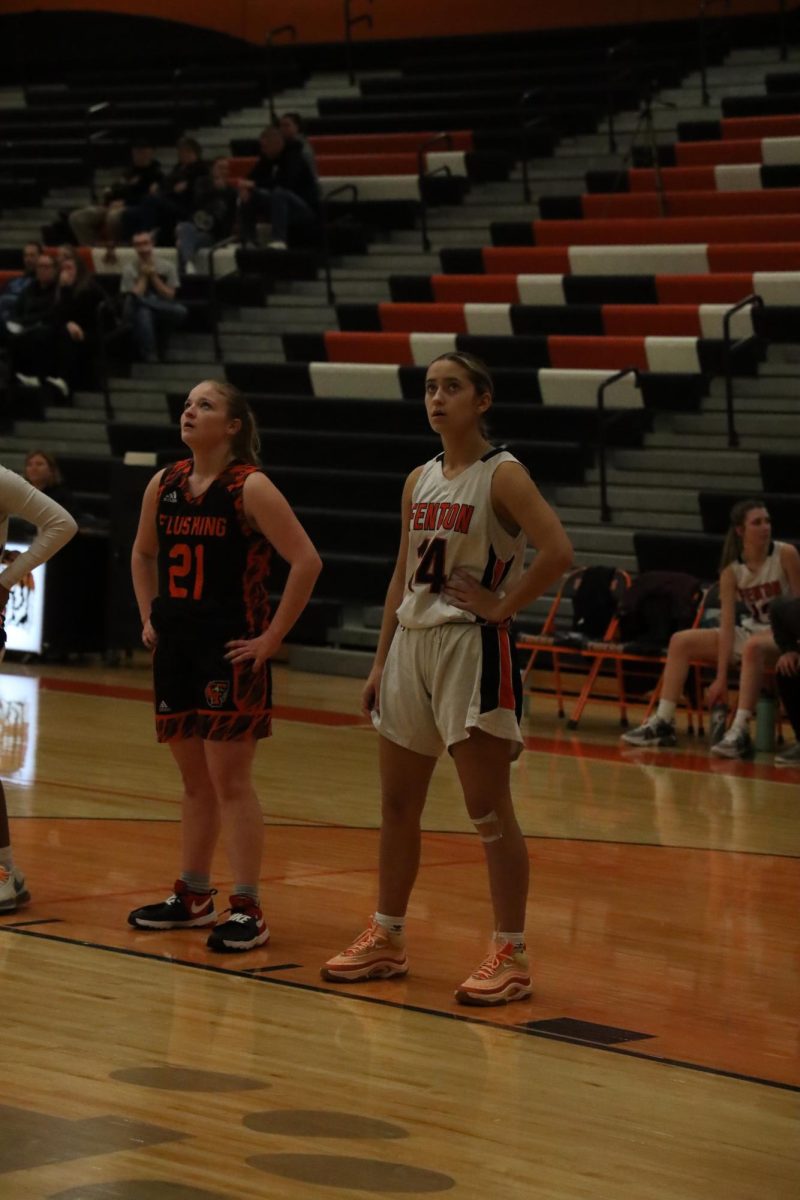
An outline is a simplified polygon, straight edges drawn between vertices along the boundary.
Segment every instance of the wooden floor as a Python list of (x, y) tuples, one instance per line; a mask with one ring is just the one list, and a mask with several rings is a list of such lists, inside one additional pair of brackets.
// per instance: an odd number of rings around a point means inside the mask
[[(187, 1200), (448, 1195), (471, 1200), (795, 1200), (800, 1193), (800, 935), (800, 772), (776, 770), (767, 756), (752, 764), (718, 763), (686, 738), (680, 751), (621, 751), (610, 709), (589, 710), (579, 734), (567, 734), (538, 698), (527, 727), (528, 749), (514, 769), (515, 798), (534, 866), (528, 938), (535, 969), (535, 997), (496, 1012), (465, 1010), (453, 1002), (453, 989), (484, 954), (490, 923), (481, 848), (463, 811), (451, 763), (439, 764), (426, 816), (422, 868), (407, 926), (412, 972), (406, 980), (342, 987), (321, 982), (319, 965), (363, 927), (376, 896), (377, 800), (374, 733), (357, 714), (360, 683), (277, 671), (275, 736), (259, 752), (257, 780), (268, 829), (263, 892), (272, 938), (269, 948), (231, 959), (208, 953), (202, 932), (144, 933), (126, 926), (129, 909), (167, 894), (176, 873), (178, 786), (168, 752), (154, 743), (147, 670), (35, 669), (5, 665), (0, 684), (0, 773), (6, 782), (15, 852), (33, 893), (32, 904), (0, 919), (5, 1094), (0, 1103), (0, 1196), (5, 1200)], [(232, 880), (221, 856), (213, 880), (224, 895)]]

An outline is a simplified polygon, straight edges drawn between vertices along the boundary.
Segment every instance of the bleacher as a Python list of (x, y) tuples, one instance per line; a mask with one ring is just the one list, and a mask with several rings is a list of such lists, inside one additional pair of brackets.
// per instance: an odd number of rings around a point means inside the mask
[[(688, 555), (711, 579), (724, 507), (757, 486), (774, 508), (777, 534), (785, 537), (796, 514), (791, 487), (759, 472), (758, 450), (768, 418), (760, 401), (785, 392), (775, 443), (800, 430), (790, 401), (797, 374), (791, 363), (800, 305), (800, 126), (788, 84), (793, 72), (761, 70), (764, 94), (735, 95), (736, 66), (723, 67), (721, 46), (711, 58), (713, 80), (726, 80), (718, 115), (698, 113), (688, 34), (683, 28), (639, 48), (624, 84), (609, 52), (620, 35), (556, 37), (548, 47), (497, 39), (478, 56), (473, 44), (402, 49), (352, 87), (328, 74), (315, 86), (315, 55), (284, 57), (277, 109), (302, 111), (318, 160), (323, 194), (349, 185), (353, 194), (332, 209), (334, 306), (327, 307), (320, 246), (220, 251), (215, 257), (216, 293), (203, 275), (187, 280), (185, 292), (196, 313), (161, 368), (118, 368), (110, 386), (110, 420), (99, 392), (76, 396), (74, 410), (45, 410), (45, 422), (20, 421), (5, 439), (4, 461), (13, 464), (24, 443), (92, 445), (97, 457), (66, 453), (68, 482), (101, 514), (108, 458), (146, 450), (163, 462), (181, 451), (173, 421), (186, 386), (206, 374), (223, 374), (248, 393), (262, 427), (265, 466), (296, 508), (326, 560), (311, 638), (341, 642), (336, 615), (357, 605), (379, 605), (392, 566), (402, 478), (437, 449), (421, 406), (424, 365), (449, 348), (477, 353), (491, 365), (498, 387), (491, 427), (523, 460), (560, 510), (582, 560), (637, 567)], [(230, 153), (234, 178), (248, 171), (260, 126), (268, 122), (263, 68), (249, 60), (238, 70), (178, 82), (166, 67), (83, 74), (26, 88), (26, 107), (0, 111), (0, 128), (13, 134), (0, 152), (0, 206), (21, 210), (46, 198), (46, 188), (101, 183), (124, 161), (133, 125), (165, 147), (186, 127), (211, 153)], [(643, 86), (666, 89), (677, 109), (658, 115), (653, 144), (611, 155), (605, 118), (610, 100), (620, 130), (633, 127)], [(609, 494), (614, 523), (598, 523), (596, 389), (612, 373), (629, 366), (638, 371), (608, 389)], [(726, 447), (721, 402), (728, 355), (722, 333), (727, 310), (754, 291), (764, 306), (737, 313), (730, 330), (740, 344), (731, 358), (740, 423), (740, 447)], [(112, 297), (128, 250), (119, 248), (112, 263), (103, 249), (85, 256)], [(86, 107), (101, 102), (112, 106), (93, 119), (105, 137), (87, 143)], [(414, 244), (423, 200), (436, 255)], [(522, 199), (519, 159), (524, 148), (536, 204)], [(19, 266), (19, 247), (0, 247), (0, 270)], [(215, 320), (223, 361), (213, 358)], [(349, 543), (356, 512), (360, 542)], [(535, 625), (541, 605), (522, 619)], [(351, 641), (370, 643), (367, 630)]]

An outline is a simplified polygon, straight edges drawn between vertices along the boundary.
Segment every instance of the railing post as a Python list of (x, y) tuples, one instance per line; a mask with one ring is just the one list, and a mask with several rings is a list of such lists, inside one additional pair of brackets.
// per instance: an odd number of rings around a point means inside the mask
[(221, 339), (219, 327), (220, 309), (218, 294), (218, 282), (216, 274), (216, 265), (215, 256), (218, 251), (227, 246), (234, 244), (236, 239), (230, 236), (213, 245), (209, 251), (209, 276), (211, 284), (211, 307), (212, 335), (215, 361), (219, 362), (222, 358)]
[(610, 507), (608, 503), (607, 488), (605, 417), (604, 397), (606, 389), (614, 383), (631, 374), (635, 377), (637, 389), (641, 386), (639, 369), (632, 366), (624, 368), (609, 376), (600, 384), (597, 390), (597, 411), (598, 417), (597, 440), (598, 465), (600, 492), (600, 518), (603, 523), (609, 523), (612, 519)]
[(106, 135), (104, 130), (93, 131), (91, 126), (92, 118), (111, 110), (111, 103), (105, 101), (89, 106), (86, 110), (84, 120), (84, 133), (86, 149), (86, 163), (89, 174), (89, 189), (91, 201), (96, 203), (97, 195), (94, 183), (95, 162), (94, 157), (94, 145)]
[(711, 103), (707, 83), (706, 25), (705, 19), (707, 0), (700, 0), (698, 11), (698, 35), (699, 67), (701, 79), (701, 106), (707, 106)]
[(355, 209), (358, 204), (358, 187), (354, 184), (343, 184), (324, 196), (321, 203), (322, 217), (322, 234), (323, 264), (325, 273), (327, 302), (331, 306), (335, 305), (336, 298), (332, 282), (332, 272), (330, 260), (330, 243), (328, 227), (328, 212), (330, 201), (335, 197), (347, 192), (351, 193), (351, 203)]
[(520, 115), (519, 133), (520, 137), (520, 152), (522, 172), (523, 196), (525, 202), (530, 203), (532, 198), (529, 180), (529, 164), (528, 135), (532, 129), (545, 123), (545, 119), (541, 115), (525, 121), (525, 114), (526, 107), (532, 99), (542, 97), (544, 93), (542, 88), (535, 88), (522, 94), (519, 101)]
[[(426, 252), (431, 251), (431, 242), (428, 234), (427, 213), (427, 202), (424, 185), (426, 179), (436, 172), (426, 172), (426, 155), (428, 150), (442, 140), (452, 149), (453, 142), (452, 135), (446, 132), (441, 132), (422, 145), (417, 151), (418, 173), (418, 183), (420, 199), (421, 248)], [(446, 164), (441, 170), (448, 175), (452, 173)]]
[(752, 293), (725, 312), (723, 319), (723, 363), (725, 379), (725, 390), (728, 445), (732, 449), (739, 447), (739, 439), (735, 425), (733, 375), (733, 355), (736, 349), (749, 342), (754, 335), (742, 339), (734, 345), (731, 340), (731, 321), (735, 314), (747, 307), (764, 309), (764, 301), (760, 295)]
[[(360, 14), (354, 17), (351, 14), (351, 6), (352, 0), (344, 0), (344, 33), (346, 69), (350, 85), (355, 84), (355, 77), (352, 59), (352, 29), (359, 24), (366, 24), (369, 29), (373, 29), (373, 20), (371, 15), (366, 13)], [(370, 4), (374, 0), (369, 0)]]
[(277, 119), (274, 101), (273, 70), (273, 50), (275, 39), (282, 34), (289, 34), (292, 42), (296, 41), (297, 35), (296, 27), (292, 24), (286, 24), (270, 29), (265, 40), (267, 72), (267, 96), (271, 122), (275, 124)]

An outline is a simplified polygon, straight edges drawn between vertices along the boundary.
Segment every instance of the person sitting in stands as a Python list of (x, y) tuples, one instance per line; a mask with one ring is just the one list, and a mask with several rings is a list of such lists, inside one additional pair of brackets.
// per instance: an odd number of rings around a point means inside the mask
[(288, 144), (296, 143), (301, 146), (304, 157), (312, 171), (315, 179), (319, 177), (315, 153), (303, 131), (303, 121), (301, 115), (296, 112), (287, 112), (280, 117), (278, 127)]
[(23, 475), (26, 481), (39, 491), (61, 506), (73, 517), (77, 517), (76, 505), (71, 492), (64, 484), (60, 468), (55, 457), (48, 452), (37, 448), (28, 452), (24, 461)]
[(160, 163), (155, 157), (154, 149), (147, 141), (133, 143), (131, 150), (131, 162), (118, 181), (105, 190), (101, 202), (74, 210), (68, 217), (69, 224), (78, 243), (82, 245), (94, 245), (119, 242), (128, 238), (124, 226), (126, 210), (138, 206), (148, 194), (158, 191), (164, 177)]
[(66, 384), (66, 388), (58, 388), (66, 395), (82, 382), (90, 382), (92, 378), (91, 365), (96, 344), (97, 322), (97, 310), (107, 297), (81, 258), (74, 254), (64, 255), (59, 272), (56, 311), (56, 364), (58, 381)]
[(21, 293), (6, 326), (11, 368), (19, 383), (25, 387), (39, 388), (43, 379), (60, 386), (56, 374), (56, 308), (58, 296), (57, 281), (57, 265), (55, 259), (46, 252), (37, 256), (34, 279)]
[(243, 244), (256, 244), (256, 226), (260, 217), (269, 218), (272, 226), (269, 248), (279, 250), (286, 250), (291, 229), (311, 228), (316, 224), (319, 214), (319, 191), (317, 182), (303, 153), (302, 146), (295, 142), (288, 142), (277, 128), (268, 126), (259, 137), (261, 153), (247, 178), (239, 181), (241, 235)]
[(124, 296), (124, 317), (132, 323), (137, 353), (145, 363), (158, 363), (160, 350), (164, 351), (168, 330), (184, 323), (188, 314), (186, 307), (175, 299), (179, 281), (176, 269), (171, 261), (156, 257), (152, 235), (146, 231), (134, 235), (133, 244), (137, 257), (123, 268), (119, 293)]
[(34, 240), (25, 244), (22, 251), (23, 263), (23, 272), (9, 281), (0, 297), (0, 331), (4, 328), (13, 311), (19, 297), (28, 286), (36, 278), (36, 266), (37, 260), (43, 249), (42, 244)]
[(206, 249), (231, 236), (236, 222), (238, 197), (237, 189), (229, 182), (229, 159), (222, 157), (214, 160), (210, 176), (199, 179), (194, 190), (194, 209), (189, 218), (178, 223), (176, 231), (176, 241), (181, 273), (194, 274), (198, 267), (196, 256), (201, 249)]
[(201, 181), (209, 176), (208, 164), (202, 160), (200, 144), (192, 137), (182, 137), (176, 143), (177, 163), (166, 175), (156, 189), (151, 189), (136, 207), (127, 207), (122, 219), (122, 228), (129, 238), (141, 230), (157, 230), (157, 243), (166, 245), (173, 241), (177, 222), (188, 218), (194, 207), (196, 188)]

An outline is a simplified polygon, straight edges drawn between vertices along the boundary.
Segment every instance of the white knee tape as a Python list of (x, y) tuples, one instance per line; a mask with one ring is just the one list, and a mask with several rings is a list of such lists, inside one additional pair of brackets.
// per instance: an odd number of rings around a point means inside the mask
[(500, 819), (495, 811), (493, 810), (481, 818), (473, 818), (473, 821), (482, 843), (487, 844), (501, 840), (503, 833)]

